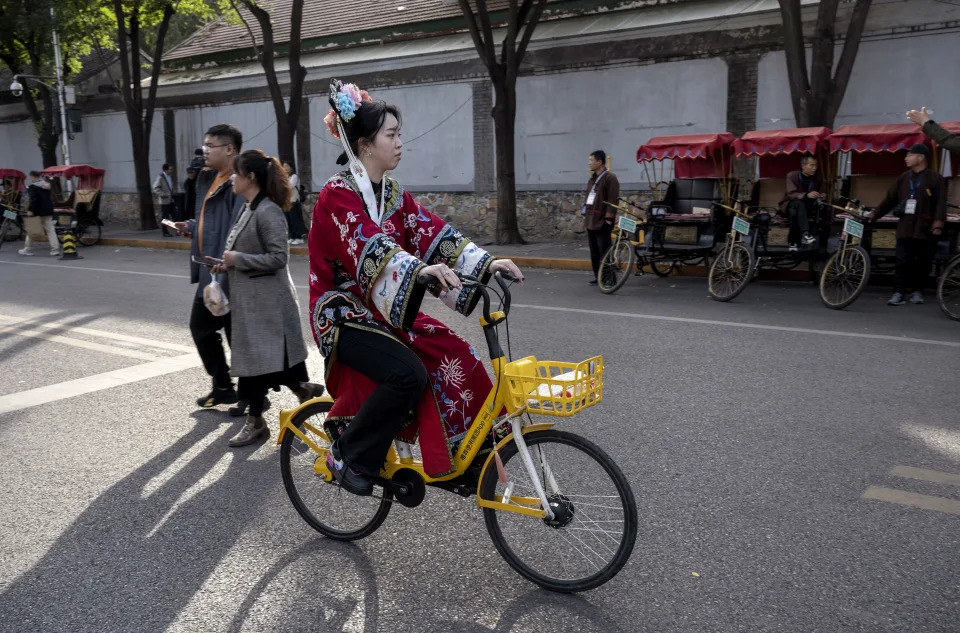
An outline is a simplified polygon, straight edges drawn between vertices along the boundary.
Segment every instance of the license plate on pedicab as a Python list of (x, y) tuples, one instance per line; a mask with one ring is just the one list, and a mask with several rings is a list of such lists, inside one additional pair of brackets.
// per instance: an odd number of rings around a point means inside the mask
[(848, 235), (858, 238), (863, 238), (863, 224), (849, 218), (847, 218), (844, 223), (843, 232)]
[(637, 224), (636, 220), (623, 216), (618, 217), (618, 228), (629, 233), (634, 233), (637, 228)]
[(750, 232), (750, 223), (746, 220), (738, 216), (733, 218), (733, 230), (745, 236), (748, 236)]
[(4, 209), (3, 212), (3, 217), (7, 219), (14, 220), (18, 219), (17, 218), (17, 213), (8, 209)]

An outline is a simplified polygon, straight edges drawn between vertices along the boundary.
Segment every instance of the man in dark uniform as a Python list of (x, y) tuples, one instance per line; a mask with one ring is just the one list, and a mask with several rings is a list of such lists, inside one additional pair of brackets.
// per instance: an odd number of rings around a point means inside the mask
[(584, 218), (584, 225), (587, 232), (594, 278), (588, 283), (597, 284), (600, 263), (603, 256), (612, 244), (611, 233), (616, 216), (616, 210), (605, 203), (618, 204), (620, 186), (616, 175), (606, 169), (606, 155), (604, 151), (598, 150), (590, 154), (588, 162), (592, 175), (587, 184), (584, 203), (580, 210)]
[(790, 251), (798, 251), (801, 241), (805, 248), (811, 246), (816, 242), (816, 238), (810, 233), (810, 217), (815, 214), (815, 205), (817, 200), (823, 197), (822, 191), (823, 185), (822, 178), (818, 171), (818, 161), (814, 156), (806, 155), (801, 158), (800, 165), (800, 170), (791, 172), (787, 175), (785, 194), (779, 205), (780, 214), (788, 217), (789, 223), (788, 243)]
[(903, 305), (908, 289), (912, 290), (909, 301), (914, 304), (922, 304), (924, 287), (931, 267), (938, 239), (942, 232), (946, 218), (946, 186), (941, 175), (928, 167), (930, 148), (922, 144), (916, 144), (909, 149), (905, 161), (908, 168), (891, 187), (883, 201), (866, 217), (877, 220), (892, 211), (899, 219), (896, 236), (896, 264), (893, 294), (887, 304), (893, 306)]

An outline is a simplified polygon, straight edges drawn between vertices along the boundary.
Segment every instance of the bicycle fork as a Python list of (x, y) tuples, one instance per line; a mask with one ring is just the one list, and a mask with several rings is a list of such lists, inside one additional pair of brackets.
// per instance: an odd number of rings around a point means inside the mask
[[(539, 498), (548, 519), (553, 520), (555, 516), (551, 508), (528, 447), (523, 437), (520, 417), (514, 417), (511, 421), (511, 425), (514, 441), (517, 445), (525, 467)], [(559, 488), (548, 463), (538, 449), (541, 464), (545, 477), (553, 492), (559, 492)], [(512, 482), (508, 482), (507, 486), (512, 492)]]

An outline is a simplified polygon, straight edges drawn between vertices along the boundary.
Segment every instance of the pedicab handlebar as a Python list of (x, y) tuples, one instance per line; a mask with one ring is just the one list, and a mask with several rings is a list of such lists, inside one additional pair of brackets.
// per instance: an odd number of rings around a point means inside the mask
[[(490, 296), (488, 286), (472, 275), (456, 273), (458, 277), (465, 286), (474, 285), (480, 293), (483, 303), (483, 317), (489, 323), (494, 322), (490, 309)], [(519, 280), (510, 273), (505, 271), (496, 271), (492, 276), (502, 291), (502, 306), (501, 310), (505, 316), (509, 316), (511, 301), (510, 285)], [(428, 274), (418, 276), (417, 283), (430, 287), (435, 287), (439, 285), (439, 281), (436, 276)]]

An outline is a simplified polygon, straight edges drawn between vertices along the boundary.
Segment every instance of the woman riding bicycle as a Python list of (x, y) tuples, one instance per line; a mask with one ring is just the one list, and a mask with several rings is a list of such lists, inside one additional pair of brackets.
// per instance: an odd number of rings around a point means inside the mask
[(319, 194), (309, 235), (311, 321), (315, 339), (326, 361), (327, 387), (336, 400), (327, 418), (336, 427), (327, 465), (343, 488), (355, 494), (368, 496), (395, 436), (413, 442), (418, 436), (425, 470), (434, 477), (453, 472), (453, 453), (492, 386), (485, 368), (472, 346), (439, 321), (418, 312), (427, 286), (417, 280), (430, 274), (438, 281), (433, 290), (446, 306), (468, 316), (480, 298), (475, 286), (463, 286), (457, 274), (469, 275), (484, 280), (499, 269), (523, 280), (519, 268), (509, 259), (498, 260), (423, 207), (394, 180), (383, 175), (397, 166), (401, 158), (400, 113), (396, 107), (374, 99), (355, 86), (335, 80), (329, 92), (332, 109), (324, 120), (331, 134), (341, 141), (344, 150), (337, 162), (350, 168), (331, 177)]

